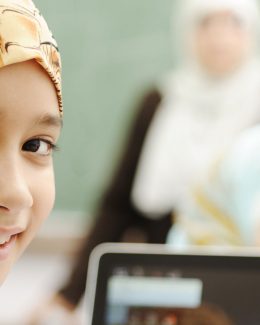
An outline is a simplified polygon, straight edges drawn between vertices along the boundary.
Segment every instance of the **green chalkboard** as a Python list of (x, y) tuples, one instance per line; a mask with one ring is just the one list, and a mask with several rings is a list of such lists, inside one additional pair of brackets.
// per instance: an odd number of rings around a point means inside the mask
[(59, 44), (63, 62), (64, 126), (62, 136), (59, 142), (61, 149), (55, 156), (57, 197), (55, 210), (84, 212), (91, 215), (104, 188), (108, 182), (125, 139), (129, 124), (135, 112), (135, 108), (138, 101), (147, 88), (161, 76), (172, 65), (170, 26), (170, 15), (172, 8), (172, 0), (102, 0), (35, 0), (36, 4), (47, 20)]

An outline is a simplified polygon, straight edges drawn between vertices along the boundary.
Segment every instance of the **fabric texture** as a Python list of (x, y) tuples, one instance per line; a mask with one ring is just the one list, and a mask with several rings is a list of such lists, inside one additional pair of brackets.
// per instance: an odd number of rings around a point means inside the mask
[(194, 205), (190, 206), (186, 216), (183, 216), (171, 230), (168, 237), (168, 242), (174, 246), (185, 246), (190, 244), (209, 245), (245, 245), (250, 246), (259, 245), (260, 216), (260, 124), (242, 131), (232, 146), (223, 157), (216, 165), (210, 176), (194, 193)]
[(61, 61), (59, 52), (56, 41), (53, 37), (51, 32), (48, 27), (46, 22), (31, 0), (0, 0), (0, 68), (9, 65), (25, 61), (34, 59), (46, 70), (54, 84), (57, 94), (59, 104), (59, 108), (61, 115), (63, 110), (62, 105), (61, 82)]

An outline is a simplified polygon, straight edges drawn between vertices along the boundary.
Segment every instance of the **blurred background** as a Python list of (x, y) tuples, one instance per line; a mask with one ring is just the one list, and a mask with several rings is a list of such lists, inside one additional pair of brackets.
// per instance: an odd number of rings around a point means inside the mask
[(163, 5), (155, 0), (132, 1), (120, 0), (114, 0), (107, 2), (97, 0), (93, 1), (39, 1), (35, 1), (39, 7), (54, 31), (55, 36), (59, 42), (60, 49), (63, 59), (63, 82), (64, 104), (66, 110), (63, 135), (60, 142), (61, 152), (56, 155), (57, 200), (55, 210), (57, 214), (66, 214), (65, 218), (85, 217), (87, 213), (90, 218), (104, 186), (108, 181), (112, 171), (125, 137), (129, 121), (136, 113), (133, 109), (144, 93), (172, 64), (172, 55), (170, 29), (170, 16), (173, 0), (164, 0)]

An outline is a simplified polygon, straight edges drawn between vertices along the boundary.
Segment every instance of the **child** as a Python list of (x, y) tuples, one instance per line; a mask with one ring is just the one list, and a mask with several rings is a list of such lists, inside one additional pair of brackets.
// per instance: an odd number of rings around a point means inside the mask
[(31, 0), (0, 0), (0, 139), (0, 284), (4, 280), (14, 263), (30, 243), (44, 219), (48, 216), (53, 206), (55, 193), (52, 156), (52, 152), (59, 136), (62, 120), (61, 82), (60, 73), (61, 64), (57, 45), (43, 18), (35, 7)]

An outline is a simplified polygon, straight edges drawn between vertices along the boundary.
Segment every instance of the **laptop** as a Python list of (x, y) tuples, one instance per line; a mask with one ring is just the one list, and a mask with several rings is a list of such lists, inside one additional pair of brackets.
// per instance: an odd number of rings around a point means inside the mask
[(174, 249), (166, 245), (128, 244), (101, 244), (94, 249), (90, 259), (85, 300), (87, 308), (87, 319), (86, 324), (91, 325), (177, 325), (181, 324), (220, 325), (260, 325), (260, 249), (217, 249), (193, 248), (182, 250)]

